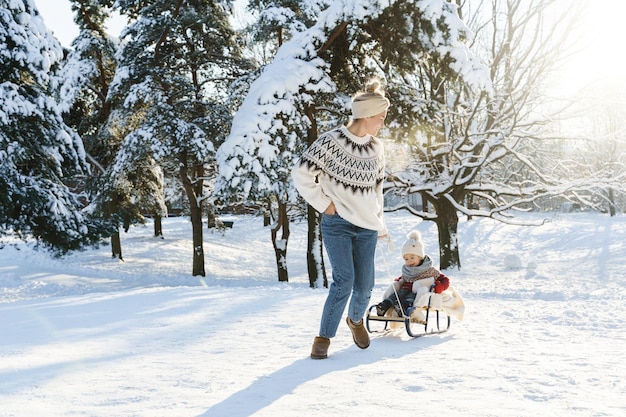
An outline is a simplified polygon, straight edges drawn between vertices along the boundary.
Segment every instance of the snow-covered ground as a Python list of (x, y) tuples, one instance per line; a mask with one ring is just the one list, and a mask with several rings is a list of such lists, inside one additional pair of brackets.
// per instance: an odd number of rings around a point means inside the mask
[[(288, 247), (290, 283), (278, 283), (269, 231), (258, 218), (238, 217), (226, 234), (205, 233), (206, 279), (191, 278), (192, 247), (189, 222), (182, 217), (165, 220), (165, 239), (152, 238), (152, 225), (134, 228), (122, 237), (125, 262), (111, 259), (109, 246), (56, 259), (19, 245), (0, 249), (0, 416), (392, 416), (415, 415), (473, 416), (626, 416), (626, 217), (577, 213), (549, 215), (551, 221), (540, 227), (510, 227), (485, 218), (462, 222), (459, 228), (463, 269), (447, 271), (455, 288), (463, 295), (467, 307), (464, 322), (453, 321), (449, 333), (412, 339), (404, 332), (374, 336), (368, 350), (357, 349), (344, 323), (331, 344), (328, 360), (314, 361), (309, 356), (327, 289), (309, 289), (305, 266), (306, 224), (294, 224)], [(399, 251), (406, 233), (415, 227), (422, 232), (429, 253), (438, 262), (435, 225), (401, 213), (388, 213), (387, 218), (395, 247), (380, 245), (377, 254), (377, 284), (371, 301), (376, 303), (401, 267)], [(504, 261), (507, 255), (519, 255), (523, 268), (513, 269)], [(540, 214), (524, 214), (527, 219), (538, 219)]]

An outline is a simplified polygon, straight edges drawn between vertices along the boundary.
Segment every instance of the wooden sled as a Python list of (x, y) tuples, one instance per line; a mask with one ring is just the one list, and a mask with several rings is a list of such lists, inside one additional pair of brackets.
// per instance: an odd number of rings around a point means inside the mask
[(383, 332), (400, 327), (403, 323), (408, 335), (415, 338), (427, 335), (444, 333), (450, 328), (451, 320), (450, 315), (444, 311), (431, 307), (431, 297), (428, 297), (428, 306), (418, 307), (412, 307), (401, 316), (398, 315), (393, 308), (390, 308), (384, 316), (378, 316), (376, 312), (376, 305), (372, 305), (368, 310), (366, 317), (366, 328), (368, 332), (373, 333)]

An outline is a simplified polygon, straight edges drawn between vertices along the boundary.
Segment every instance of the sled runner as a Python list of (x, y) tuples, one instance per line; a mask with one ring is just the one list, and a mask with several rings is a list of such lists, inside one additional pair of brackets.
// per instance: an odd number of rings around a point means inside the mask
[(431, 287), (431, 291), (427, 294), (424, 301), (427, 301), (424, 306), (410, 307), (407, 311), (403, 311), (401, 316), (397, 314), (394, 308), (390, 308), (384, 316), (378, 316), (376, 310), (376, 305), (372, 305), (368, 311), (365, 322), (367, 331), (371, 333), (384, 332), (389, 328), (394, 329), (404, 324), (407, 334), (414, 338), (426, 335), (444, 333), (450, 328), (451, 318), (449, 314), (441, 307), (440, 294), (433, 293)]

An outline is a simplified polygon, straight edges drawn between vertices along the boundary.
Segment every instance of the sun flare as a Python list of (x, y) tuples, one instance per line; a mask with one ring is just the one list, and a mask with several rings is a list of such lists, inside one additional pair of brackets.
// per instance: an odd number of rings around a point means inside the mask
[(626, 3), (622, 0), (597, 0), (589, 3), (577, 28), (569, 34), (579, 46), (573, 54), (565, 62), (557, 80), (560, 89), (572, 94), (592, 84), (599, 83), (612, 83), (626, 86), (626, 57), (623, 53), (623, 43), (626, 38)]

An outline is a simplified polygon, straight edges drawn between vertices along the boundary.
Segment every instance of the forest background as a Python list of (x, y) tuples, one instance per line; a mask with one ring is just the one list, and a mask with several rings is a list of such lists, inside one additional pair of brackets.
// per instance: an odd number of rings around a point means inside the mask
[[(387, 151), (386, 211), (405, 210), (437, 225), (441, 269), (462, 267), (456, 227), (461, 217), (490, 217), (504, 222), (526, 224), (512, 215), (517, 210), (595, 210), (614, 215), (624, 212), (623, 77), (608, 76), (585, 86), (560, 72), (568, 58), (596, 43), (589, 33), (579, 29), (593, 15), (595, 27), (619, 28), (615, 3), (565, 5), (560, 1), (391, 1), (384, 5), (369, 1), (262, 2), (156, 1), (147, 4), (129, 0), (72, 0), (77, 35), (64, 49), (37, 14), (35, 1), (2, 2), (3, 67), (1, 159), (0, 238), (20, 236), (59, 255), (110, 240), (113, 257), (123, 258), (120, 232), (153, 217), (155, 236), (162, 236), (161, 218), (174, 214), (188, 215), (192, 223), (193, 275), (205, 276), (203, 230), (205, 226), (225, 227), (219, 216), (231, 212), (253, 212), (264, 216), (270, 225), (279, 281), (288, 281), (286, 262), (289, 222), (303, 216), (309, 222), (308, 271), (311, 286), (327, 285), (316, 214), (296, 196), (288, 172), (302, 150), (322, 131), (347, 122), (350, 95), (372, 76), (382, 78), (393, 104), (385, 136)], [(105, 25), (114, 12), (125, 22), (119, 36), (110, 36)], [(613, 57), (620, 38), (610, 36), (594, 51)], [(590, 73), (588, 64), (601, 60), (587, 59), (579, 62), (578, 74)]]

